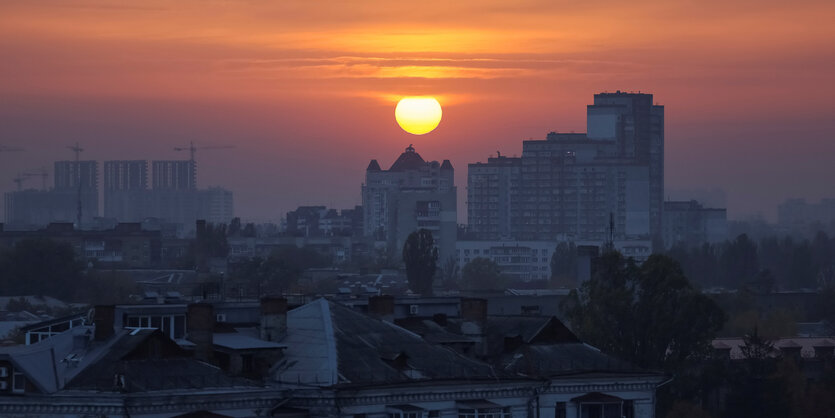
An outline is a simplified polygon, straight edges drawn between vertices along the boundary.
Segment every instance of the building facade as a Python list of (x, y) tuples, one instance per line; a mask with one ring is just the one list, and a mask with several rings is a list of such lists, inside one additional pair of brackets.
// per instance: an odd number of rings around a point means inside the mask
[(371, 161), (366, 171), (366, 180), (362, 187), (362, 196), (364, 216), (364, 235), (378, 241), (385, 241), (390, 252), (399, 259), (405, 241), (410, 234), (419, 229), (426, 229), (432, 232), (440, 253), (440, 262), (453, 256), (457, 231), (457, 203), (456, 188), (454, 184), (454, 170), (449, 160), (426, 162), (410, 145), (398, 158), (388, 170), (382, 170), (376, 159)]
[(587, 110), (588, 133), (549, 133), (545, 140), (524, 140), (522, 158), (497, 157), (488, 159), (487, 163), (470, 164), (468, 175), (468, 227), (477, 239), (511, 238), (528, 241), (660, 240), (663, 204), (663, 106), (653, 105), (650, 94), (616, 92), (597, 94)]
[(152, 162), (153, 182), (153, 190), (193, 190), (197, 188), (196, 167), (196, 162), (189, 160), (158, 160)]
[(663, 233), (665, 246), (668, 248), (678, 244), (690, 246), (695, 246), (707, 243), (713, 244), (722, 242), (727, 239), (727, 210), (723, 208), (706, 208), (694, 199), (690, 201), (668, 201), (664, 203)]
[(148, 162), (143, 160), (117, 160), (117, 161), (104, 161), (104, 191), (103, 195), (104, 205), (104, 217), (117, 219), (121, 222), (138, 222), (144, 219), (148, 210)]

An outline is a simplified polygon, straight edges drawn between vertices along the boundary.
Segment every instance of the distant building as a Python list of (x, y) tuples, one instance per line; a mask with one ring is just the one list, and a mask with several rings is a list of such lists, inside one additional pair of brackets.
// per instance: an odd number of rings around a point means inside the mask
[(693, 200), (689, 201), (668, 201), (664, 203), (663, 233), (665, 246), (669, 248), (677, 244), (684, 244), (688, 246), (695, 246), (707, 243), (713, 244), (725, 241), (727, 237), (727, 210), (723, 208), (705, 208), (698, 201)]
[(121, 222), (140, 222), (148, 215), (148, 162), (143, 160), (120, 160), (118, 161), (104, 161), (104, 217), (117, 219)]
[(94, 218), (99, 216), (98, 162), (94, 161), (55, 161), (54, 166), (54, 172), (53, 207), (60, 208), (59, 211), (75, 213), (70, 219), (77, 222), (78, 203), (80, 199), (81, 207), (82, 223), (88, 223)]
[(153, 190), (194, 190), (197, 188), (196, 167), (196, 162), (189, 160), (160, 160), (152, 162), (153, 184)]
[(289, 235), (306, 237), (327, 236), (362, 236), (362, 207), (358, 206), (352, 209), (344, 209), (340, 211), (322, 206), (300, 206), (296, 210), (286, 213), (286, 231)]
[(362, 187), (362, 194), (364, 217), (364, 235), (380, 241), (386, 241), (390, 252), (399, 257), (406, 239), (411, 233), (419, 229), (427, 229), (431, 231), (439, 249), (441, 263), (454, 254), (457, 226), (456, 188), (454, 184), (454, 170), (449, 160), (426, 162), (410, 145), (387, 170), (382, 170), (377, 160), (372, 160), (366, 169), (366, 180)]
[(78, 257), (86, 262), (93, 262), (103, 266), (134, 268), (146, 268), (155, 267), (160, 265), (162, 241), (159, 231), (143, 231), (139, 223), (123, 223), (110, 230), (79, 230), (74, 228), (72, 223), (52, 223), (46, 228), (33, 231), (7, 231), (0, 229), (0, 247), (13, 247), (20, 241), (30, 239), (47, 239), (70, 244)]
[(816, 203), (810, 203), (803, 199), (788, 199), (778, 206), (778, 224), (785, 229), (796, 232), (809, 233), (815, 224), (830, 225), (835, 219), (835, 199), (834, 198), (822, 199)]
[(557, 242), (541, 241), (494, 241), (481, 240), (477, 241), (457, 241), (456, 246), (456, 258), (461, 269), (472, 260), (479, 257), (494, 261), (501, 269), (502, 274), (519, 281), (546, 280), (550, 279), (550, 259), (556, 247)]
[(477, 239), (510, 238), (527, 241), (549, 241), (660, 240), (663, 196), (663, 106), (652, 105), (652, 95), (618, 92), (595, 94), (593, 105), (588, 106), (588, 133), (549, 133), (545, 140), (524, 140), (521, 158), (492, 157), (485, 163), (470, 164), (468, 175), (468, 227)]
[[(463, 268), (469, 262), (478, 257), (489, 259), (496, 263), (500, 268), (503, 274), (517, 281), (527, 282), (538, 280), (549, 280), (551, 276), (551, 259), (559, 242), (555, 241), (525, 241), (503, 240), (458, 240), (456, 244), (456, 251), (455, 256), (459, 267)], [(626, 257), (630, 257), (639, 263), (644, 262), (652, 252), (652, 243), (648, 240), (618, 240), (613, 243), (614, 247)], [(583, 251), (589, 248), (595, 248), (595, 255), (599, 248), (607, 244), (606, 241), (576, 241), (574, 243), (578, 250), (578, 259), (583, 257)], [(583, 274), (582, 268), (578, 270), (577, 284), (588, 279), (588, 274)], [(584, 261), (579, 261), (579, 267)]]
[(208, 222), (217, 224), (224, 223), (229, 223), (234, 217), (234, 201), (232, 191), (219, 187), (211, 187), (197, 191), (197, 219), (204, 219)]
[(489, 157), (487, 163), (473, 163), (468, 165), (467, 204), (468, 224), (469, 232), (473, 233), (477, 239), (493, 240), (512, 237), (512, 218), (511, 202), (517, 202), (520, 189), (522, 159), (517, 157), (508, 157), (497, 154), (497, 157)]

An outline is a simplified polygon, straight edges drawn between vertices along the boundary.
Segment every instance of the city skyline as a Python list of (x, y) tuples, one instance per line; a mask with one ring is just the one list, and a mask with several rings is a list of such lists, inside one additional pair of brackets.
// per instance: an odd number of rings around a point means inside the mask
[[(234, 145), (237, 149), (199, 153), (201, 184), (220, 186), (235, 191), (237, 212), (245, 219), (275, 221), (297, 205), (322, 204), (331, 207), (352, 207), (360, 202), (360, 185), (368, 159), (377, 159), (385, 166), (411, 142), (422, 154), (452, 161), (455, 168), (486, 159), (489, 154), (521, 155), (522, 140), (544, 139), (548, 132), (585, 132), (585, 105), (592, 94), (615, 90), (649, 92), (666, 108), (666, 189), (723, 189), (726, 193), (729, 219), (759, 212), (774, 221), (779, 202), (799, 196), (813, 201), (831, 194), (828, 181), (835, 173), (828, 160), (834, 150), (831, 96), (835, 90), (830, 80), (835, 61), (831, 47), (835, 32), (826, 21), (834, 6), (812, 0), (795, 4), (737, 2), (661, 5), (651, 3), (574, 5), (528, 2), (511, 7), (500, 3), (481, 3), (477, 14), (471, 4), (431, 5), (416, 11), (391, 3), (316, 9), (303, 3), (246, 4), (232, 10), (222, 3), (147, 3), (134, 7), (86, 1), (60, 6), (47, 1), (0, 5), (0, 53), (7, 58), (0, 67), (0, 145), (26, 148), (24, 153), (0, 153), (0, 192), (12, 191), (14, 175), (73, 157), (67, 146), (81, 142), (84, 160), (185, 159), (186, 155), (172, 151), (193, 141), (199, 145)], [(434, 132), (418, 137), (402, 132), (393, 118), (397, 98), (408, 95), (433, 95), (442, 103), (445, 118)], [(464, 190), (459, 187), (459, 221), (465, 219)], [(454, 183), (466, 185), (466, 173), (459, 169)]]

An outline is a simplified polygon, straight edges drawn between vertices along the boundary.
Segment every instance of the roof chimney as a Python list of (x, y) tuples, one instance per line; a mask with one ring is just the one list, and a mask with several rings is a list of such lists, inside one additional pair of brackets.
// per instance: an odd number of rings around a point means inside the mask
[(368, 311), (369, 315), (382, 320), (389, 321), (393, 321), (394, 317), (394, 311), (395, 301), (393, 295), (381, 295), (377, 296), (370, 296), (368, 302)]
[(280, 341), (286, 336), (287, 328), (287, 309), (288, 311), (287, 299), (282, 297), (272, 297), (268, 296), (261, 299), (260, 305), (261, 309), (260, 326), (260, 339), (267, 341), (276, 342)]
[(97, 305), (94, 307), (93, 318), (93, 322), (95, 327), (94, 336), (94, 341), (105, 341), (114, 335), (115, 307), (114, 305)]
[(213, 358), (213, 331), (216, 319), (214, 315), (213, 305), (206, 303), (194, 303), (187, 306), (187, 332), (186, 339), (195, 344), (194, 353), (194, 357), (199, 360), (207, 362), (211, 362)]
[(476, 340), (475, 353), (483, 356), (487, 354), (487, 347), (485, 335), (486, 322), (487, 318), (487, 300), (479, 298), (461, 298), (461, 317), (462, 321), (461, 328), (461, 333)]

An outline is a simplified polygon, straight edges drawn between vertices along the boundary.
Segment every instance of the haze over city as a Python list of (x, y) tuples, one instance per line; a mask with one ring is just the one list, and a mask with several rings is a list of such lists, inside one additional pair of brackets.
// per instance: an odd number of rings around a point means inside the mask
[[(253, 220), (278, 220), (285, 212), (305, 203), (347, 208), (361, 202), (360, 187), (369, 158), (388, 167), (410, 142), (427, 159), (451, 159), (459, 188), (458, 220), (465, 220), (466, 165), (501, 150), (503, 155), (521, 154), (522, 139), (544, 139), (547, 132), (585, 132), (585, 107), (594, 93), (619, 90), (648, 92), (665, 107), (666, 189), (722, 189), (726, 193), (729, 219), (760, 213), (774, 220), (777, 204), (790, 197), (822, 198), (831, 193), (835, 131), (832, 98), (835, 93), (835, 28), (830, 23), (835, 7), (828, 1), (590, 2), (422, 2), (420, 7), (380, 1), (330, 5), (325, 11), (310, 2), (147, 2), (133, 3), (26, 1), (0, 4), (0, 145), (25, 148), (24, 152), (0, 154), (0, 191), (12, 191), (15, 174), (74, 157), (68, 146), (78, 141), (85, 149), (81, 159), (185, 159), (172, 148), (189, 145), (232, 145), (236, 148), (198, 152), (199, 186), (218, 185), (234, 191), (236, 215)], [(400, 96), (435, 96), (443, 106), (444, 118), (436, 130), (419, 138), (402, 131), (394, 121), (394, 107)]]

